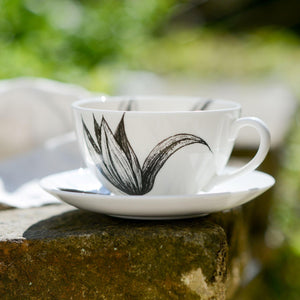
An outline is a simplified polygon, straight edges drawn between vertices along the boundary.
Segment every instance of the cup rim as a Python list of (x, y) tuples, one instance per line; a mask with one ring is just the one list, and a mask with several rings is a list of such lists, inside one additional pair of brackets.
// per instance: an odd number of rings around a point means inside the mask
[[(161, 95), (137, 95), (131, 96), (127, 95), (123, 96), (115, 96), (101, 95), (98, 96), (83, 98), (72, 103), (72, 108), (81, 111), (101, 112), (118, 113), (126, 112), (126, 114), (176, 114), (174, 113), (205, 114), (219, 112), (223, 112), (240, 110), (242, 105), (237, 102), (220, 98), (212, 98), (197, 96), (183, 96)], [(110, 109), (106, 109), (86, 107), (82, 106), (83, 105), (89, 103), (112, 101), (117, 102), (121, 100), (161, 100), (168, 101), (172, 101), (176, 100), (183, 101), (188, 99), (191, 100), (201, 100), (210, 99), (217, 102), (221, 103), (228, 104), (228, 107), (215, 109), (203, 110), (163, 110), (159, 111), (149, 110), (140, 110), (142, 111), (134, 110)]]

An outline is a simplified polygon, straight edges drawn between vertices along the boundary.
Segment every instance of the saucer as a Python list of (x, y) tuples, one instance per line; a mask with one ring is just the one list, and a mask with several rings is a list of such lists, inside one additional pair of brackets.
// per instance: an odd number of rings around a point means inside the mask
[(275, 181), (273, 177), (265, 173), (258, 171), (254, 171), (235, 179), (219, 185), (207, 192), (201, 192), (197, 194), (185, 195), (167, 195), (161, 196), (157, 195), (147, 196), (114, 195), (109, 193), (88, 169), (78, 169), (70, 171), (64, 172), (45, 177), (39, 182), (42, 188), (57, 198), (69, 204), (81, 209), (123, 218), (136, 219), (147, 219), (151, 220), (191, 218), (206, 215), (212, 213), (231, 209), (239, 206), (255, 198), (267, 190), (274, 185)]

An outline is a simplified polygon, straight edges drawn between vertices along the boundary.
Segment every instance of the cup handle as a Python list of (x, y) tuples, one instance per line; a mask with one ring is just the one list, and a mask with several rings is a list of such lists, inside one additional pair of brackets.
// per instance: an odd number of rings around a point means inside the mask
[(255, 156), (245, 165), (232, 173), (216, 175), (209, 183), (204, 190), (208, 190), (219, 184), (250, 172), (254, 170), (262, 163), (266, 156), (269, 150), (271, 142), (270, 133), (265, 123), (261, 120), (255, 117), (244, 117), (236, 120), (232, 123), (231, 130), (230, 139), (234, 141), (236, 138), (240, 129), (244, 127), (248, 126), (252, 127), (256, 129), (260, 137), (260, 142), (258, 150)]

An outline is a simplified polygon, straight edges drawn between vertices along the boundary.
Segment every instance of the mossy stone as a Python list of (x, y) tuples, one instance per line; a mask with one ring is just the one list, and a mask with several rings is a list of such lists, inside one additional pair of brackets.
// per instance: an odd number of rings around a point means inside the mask
[[(78, 210), (70, 210), (34, 224), (25, 231), (22, 239), (0, 241), (0, 288), (3, 299), (142, 299), (225, 299), (227, 292), (236, 285), (232, 279), (232, 267), (238, 266), (239, 273), (243, 266), (244, 237), (241, 238), (242, 220), (240, 211), (216, 214), (207, 217), (176, 221), (140, 221), (124, 220)], [(233, 263), (236, 258), (240, 264)], [(229, 230), (234, 235), (225, 232)]]

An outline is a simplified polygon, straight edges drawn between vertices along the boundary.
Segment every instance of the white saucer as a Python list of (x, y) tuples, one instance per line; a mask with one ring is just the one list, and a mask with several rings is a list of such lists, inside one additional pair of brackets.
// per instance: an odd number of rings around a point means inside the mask
[(98, 180), (86, 169), (78, 169), (48, 176), (42, 179), (40, 183), (43, 189), (63, 201), (78, 208), (86, 210), (118, 217), (134, 219), (175, 219), (190, 218), (230, 209), (241, 205), (253, 199), (263, 193), (274, 185), (275, 181), (273, 177), (263, 172), (255, 171), (217, 186), (210, 191), (192, 195), (149, 196), (145, 195), (141, 196), (130, 196), (110, 195), (108, 191), (102, 187)]

